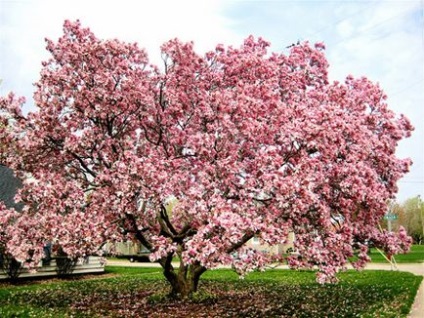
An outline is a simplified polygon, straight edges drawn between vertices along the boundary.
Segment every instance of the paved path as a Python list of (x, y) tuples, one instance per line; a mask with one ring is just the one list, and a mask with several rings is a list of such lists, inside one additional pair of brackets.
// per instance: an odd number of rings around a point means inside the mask
[[(130, 262), (127, 260), (123, 259), (121, 260), (108, 260), (106, 265), (115, 266), (142, 267), (160, 267), (159, 263), (141, 262)], [(416, 275), (424, 276), (424, 263), (401, 263), (397, 264), (398, 270), (401, 271), (410, 272)], [(380, 263), (368, 263), (365, 269), (376, 270), (391, 270), (390, 264)], [(283, 269), (288, 269), (288, 265), (281, 265), (276, 268)], [(231, 268), (228, 266), (222, 266), (222, 268)], [(172, 264), (176, 265), (179, 263), (174, 263)]]
[[(407, 318), (424, 318), (424, 280), (423, 280), (417, 294), (410, 313)], [(115, 266), (145, 267), (160, 267), (159, 263), (140, 262), (136, 262), (132, 263), (126, 260), (109, 260), (106, 265)], [(418, 275), (424, 276), (424, 263), (409, 263), (405, 264), (401, 263), (402, 264), (397, 264), (397, 270), (401, 271), (408, 272)], [(390, 264), (378, 263), (369, 263), (365, 269), (368, 270), (393, 270)], [(281, 265), (276, 268), (288, 269), (288, 265)]]
[(424, 282), (423, 280), (416, 296), (409, 315), (408, 314), (408, 318), (423, 318), (424, 316)]

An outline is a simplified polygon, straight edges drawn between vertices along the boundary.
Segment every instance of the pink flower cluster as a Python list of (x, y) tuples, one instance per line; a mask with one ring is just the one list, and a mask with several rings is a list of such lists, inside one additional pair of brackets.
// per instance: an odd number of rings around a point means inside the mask
[(0, 99), (2, 157), (21, 179), (28, 180), (18, 196), (27, 206), (19, 216), (2, 208), (0, 216), (9, 220), (0, 224), (8, 251), (20, 258), (29, 250), (41, 251), (42, 242), (46, 240), (59, 243), (68, 255), (81, 256), (95, 252), (105, 241), (129, 237), (140, 242), (153, 252), (151, 258), (161, 261), (178, 254), (184, 263), (211, 268), (223, 263), (232, 264), (242, 272), (266, 265), (267, 257), (243, 247), (253, 236), (268, 244), (285, 243), (290, 232), (295, 233), (299, 255), (290, 259), (292, 266), (317, 266), (321, 269), (320, 280), (331, 280), (353, 254), (359, 252), (359, 267), (367, 260), (364, 245), (371, 240), (391, 253), (407, 249), (411, 241), (404, 232), (375, 234), (377, 227), (386, 210), (386, 203), (397, 191), (396, 183), (408, 169), (410, 161), (395, 157), (396, 146), (401, 139), (409, 136), (412, 128), (406, 117), (396, 115), (387, 107), (385, 94), (379, 86), (364, 78), (347, 77), (344, 83), (328, 83), (328, 63), (324, 54), (324, 45), (303, 43), (293, 46), (287, 54), (267, 52), (269, 42), (249, 36), (239, 48), (219, 46), (202, 56), (193, 51), (193, 44), (172, 40), (161, 46), (164, 63), (162, 68), (149, 64), (146, 53), (136, 45), (114, 40), (101, 40), (78, 22), (66, 21), (63, 36), (56, 42), (48, 40), (46, 46), (52, 57), (44, 63), (34, 96), (36, 111), (23, 116), (21, 108), (24, 101), (12, 94)]

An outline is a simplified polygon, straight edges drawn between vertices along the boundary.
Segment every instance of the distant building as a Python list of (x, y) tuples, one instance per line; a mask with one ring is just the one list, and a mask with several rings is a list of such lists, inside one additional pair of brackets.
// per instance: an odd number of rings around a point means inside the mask
[(17, 178), (15, 176), (12, 170), (4, 165), (0, 165), (0, 201), (4, 202), (5, 206), (9, 208), (14, 208), (19, 211), (23, 209), (23, 203), (16, 203), (14, 198), (19, 188), (22, 187), (22, 182)]
[(290, 233), (286, 244), (269, 245), (265, 244), (261, 244), (260, 240), (259, 239), (255, 237), (250, 240), (247, 242), (247, 246), (258, 251), (267, 253), (275, 255), (280, 255), (292, 252), (294, 249), (294, 243), (295, 237), (294, 233)]
[[(3, 165), (0, 165), (0, 200), (5, 204), (7, 208), (13, 208), (18, 211), (21, 211), (24, 205), (23, 203), (16, 203), (14, 199), (18, 189), (22, 187), (22, 182), (16, 177), (11, 169)], [(38, 268), (36, 273), (30, 272), (25, 268), (19, 266), (16, 273), (14, 275), (22, 277), (37, 277), (44, 276), (46, 277), (57, 276), (61, 269), (59, 264), (57, 263), (58, 257), (52, 258), (52, 262), (50, 262), (50, 252), (48, 262), (42, 262)], [(62, 274), (75, 274), (98, 273), (104, 273), (104, 263), (101, 257), (91, 256), (82, 262), (76, 263), (68, 269), (69, 271)], [(8, 274), (10, 268), (3, 261), (2, 255), (0, 253), (0, 280), (13, 277)]]

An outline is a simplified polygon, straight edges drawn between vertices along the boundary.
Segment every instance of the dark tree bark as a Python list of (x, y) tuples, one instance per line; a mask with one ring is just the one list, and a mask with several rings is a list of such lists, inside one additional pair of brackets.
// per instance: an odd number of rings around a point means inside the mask
[(160, 263), (163, 269), (164, 276), (171, 285), (170, 297), (177, 299), (184, 299), (188, 298), (197, 291), (198, 287), (199, 280), (201, 276), (207, 269), (198, 263), (187, 265), (180, 259), (180, 265), (178, 269), (175, 269), (171, 263), (173, 254), (169, 256), (160, 260)]

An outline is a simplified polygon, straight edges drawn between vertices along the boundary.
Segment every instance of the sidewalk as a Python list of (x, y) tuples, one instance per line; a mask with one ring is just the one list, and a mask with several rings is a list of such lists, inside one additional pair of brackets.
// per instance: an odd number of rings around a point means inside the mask
[[(424, 318), (424, 279), (418, 291), (410, 312), (407, 318)], [(409, 272), (418, 275), (424, 276), (424, 263), (401, 263), (397, 265), (397, 271)], [(159, 263), (140, 262), (136, 262), (132, 263), (127, 260), (108, 260), (106, 265), (115, 266), (144, 267), (160, 267)], [(364, 270), (392, 270), (390, 264), (382, 263), (368, 263)], [(288, 269), (288, 265), (281, 265), (276, 268), (283, 269)], [(229, 268), (224, 266), (221, 268)]]
[(423, 318), (424, 316), (424, 280), (421, 284), (416, 296), (409, 315), (408, 314), (408, 318)]

